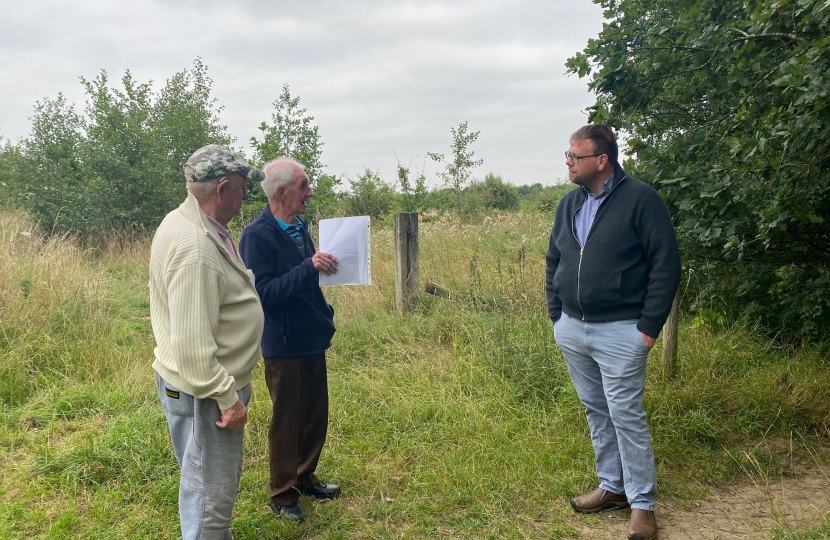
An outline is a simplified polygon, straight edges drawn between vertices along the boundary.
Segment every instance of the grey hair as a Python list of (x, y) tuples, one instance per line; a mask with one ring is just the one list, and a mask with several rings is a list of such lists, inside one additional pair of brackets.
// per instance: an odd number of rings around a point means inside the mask
[(186, 183), (188, 191), (194, 195), (198, 201), (202, 201), (208, 198), (215, 189), (217, 184), (223, 178), (218, 178), (210, 180), (198, 182), (188, 181)]
[(280, 157), (265, 164), (262, 170), (265, 172), (265, 179), (260, 183), (264, 192), (269, 200), (276, 194), (278, 187), (288, 185), (295, 179), (294, 175), (295, 167), (303, 171), (305, 170), (305, 166), (292, 158), (284, 157)]

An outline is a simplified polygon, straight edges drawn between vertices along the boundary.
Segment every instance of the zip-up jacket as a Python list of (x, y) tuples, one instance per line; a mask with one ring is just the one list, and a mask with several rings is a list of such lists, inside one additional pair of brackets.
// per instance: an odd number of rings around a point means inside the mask
[(261, 215), (245, 228), (240, 238), (240, 254), (246, 265), (254, 274), (256, 290), (260, 297), (265, 315), (265, 327), (262, 339), (262, 353), (264, 358), (296, 358), (318, 354), (329, 348), (335, 330), (332, 306), (327, 303), (319, 285), (319, 274), (310, 260), (316, 251), (308, 232), (307, 222), (303, 221), (302, 233), (305, 252), (301, 254), (291, 237), (278, 225), (267, 203)]
[(650, 186), (629, 176), (617, 165), (610, 193), (599, 207), (583, 248), (576, 238), (574, 220), (575, 215), (585, 202), (587, 194), (579, 187), (564, 195), (557, 208), (546, 258), (546, 276), (545, 285), (549, 317), (556, 322), (563, 311), (574, 318), (590, 322), (638, 320), (637, 328), (644, 334), (656, 338), (669, 315), (680, 278), (680, 256), (671, 219), (659, 194)]

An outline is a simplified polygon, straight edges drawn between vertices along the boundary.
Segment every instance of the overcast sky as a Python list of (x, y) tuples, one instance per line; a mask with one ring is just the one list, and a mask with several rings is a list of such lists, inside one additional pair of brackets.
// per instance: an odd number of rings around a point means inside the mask
[[(283, 84), (287, 84), (320, 129), (326, 172), (354, 177), (367, 168), (378, 171), (389, 182), (395, 181), (395, 152), (405, 163), (415, 156), (419, 169), (428, 151), (448, 153), (451, 139), (450, 128), (465, 121), (481, 135), (472, 148), (484, 162), (473, 177), (493, 172), (516, 184), (553, 183), (566, 177), (562, 153), (568, 148), (568, 135), (587, 121), (584, 109), (593, 103), (586, 80), (565, 74), (564, 62), (601, 31), (602, 9), (587, 0), (566, 3), (549, 0), (397, 1), (365, 0), (336, 1), (100, 0), (73, 1), (33, 0), (3, 3), (0, 30), (0, 135), (12, 142), (29, 134), (34, 101), (62, 93), (81, 111), (86, 100), (78, 77), (93, 79), (103, 68), (115, 85), (128, 68), (137, 82), (153, 82), (157, 90), (172, 74), (191, 67), (198, 56), (207, 65), (217, 103), (225, 107), (220, 118), (248, 156), (250, 137), (259, 135), (258, 124), (268, 121)], [(427, 160), (426, 171), (432, 186), (439, 166)]]

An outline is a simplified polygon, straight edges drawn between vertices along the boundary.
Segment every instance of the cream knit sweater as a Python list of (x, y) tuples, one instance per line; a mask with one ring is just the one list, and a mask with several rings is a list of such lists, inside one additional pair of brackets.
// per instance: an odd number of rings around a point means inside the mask
[(231, 408), (238, 400), (236, 392), (252, 381), (252, 372), (261, 355), (260, 342), (263, 329), (264, 317), (259, 298), (245, 267), (229, 254), (191, 193), (183, 204), (165, 217), (155, 234), (151, 249), (149, 282), (151, 323), (156, 342), (154, 368), (162, 378), (182, 391), (197, 397), (215, 399), (222, 411)]

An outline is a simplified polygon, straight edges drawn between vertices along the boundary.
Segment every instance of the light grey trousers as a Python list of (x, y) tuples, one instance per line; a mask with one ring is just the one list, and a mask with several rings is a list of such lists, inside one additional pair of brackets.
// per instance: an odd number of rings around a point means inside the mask
[[(238, 492), (242, 469), (244, 429), (233, 430), (218, 428), (215, 424), (222, 416), (216, 400), (210, 399), (200, 399), (181, 391), (156, 374), (159, 395), (168, 424), (176, 457), (181, 469), (179, 496), (179, 512), (183, 540), (233, 540), (230, 528), (233, 508)], [(250, 384), (238, 391), (239, 398), (246, 407), (250, 400), (252, 391)]]
[(618, 494), (625, 493), (632, 508), (654, 510), (657, 484), (655, 464), (650, 432), (643, 407), (644, 390), (648, 350), (637, 327), (637, 320), (605, 322), (586, 322), (570, 317), (563, 312), (554, 325), (555, 340), (565, 358), (573, 384), (585, 409), (595, 454), (596, 468), (601, 488)]

